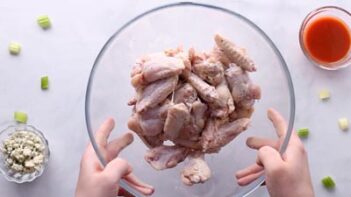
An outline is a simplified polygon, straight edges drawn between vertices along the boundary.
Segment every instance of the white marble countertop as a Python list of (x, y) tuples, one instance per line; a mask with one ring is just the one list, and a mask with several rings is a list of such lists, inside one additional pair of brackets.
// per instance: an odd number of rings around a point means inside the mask
[[(79, 169), (79, 162), (88, 140), (84, 116), (84, 99), (88, 76), (94, 60), (102, 46), (112, 33), (129, 19), (143, 11), (165, 3), (165, 1), (154, 1), (78, 0), (74, 1), (66, 0), (55, 1), (33, 0), (22, 1), (16, 0), (2, 0), (0, 4), (0, 114), (0, 130), (13, 122), (13, 112), (20, 109), (29, 113), (29, 124), (34, 125), (44, 132), (49, 141), (52, 154), (49, 167), (42, 177), (32, 183), (19, 185), (8, 182), (0, 176), (0, 196), (12, 197), (23, 196), (29, 197), (40, 196), (73, 196)], [(348, 196), (351, 192), (350, 150), (351, 144), (351, 133), (339, 131), (336, 120), (341, 117), (351, 118), (350, 92), (351, 82), (351, 68), (336, 72), (324, 71), (312, 66), (303, 55), (298, 45), (298, 30), (303, 19), (309, 11), (324, 5), (338, 5), (351, 11), (351, 2), (347, 0), (331, 1), (281, 1), (277, 0), (243, 1), (221, 1), (199, 1), (228, 8), (240, 13), (254, 22), (268, 34), (280, 50), (288, 65), (293, 79), (296, 93), (297, 110), (295, 127), (309, 127), (312, 135), (304, 142), (309, 155), (311, 172), (316, 196)], [(45, 32), (36, 25), (36, 16), (47, 13), (52, 20), (53, 27)], [(320, 180), (324, 175), (331, 175), (335, 179), (337, 186), (335, 191), (330, 192), (321, 187)], [(9, 56), (7, 48), (10, 41), (18, 41), (23, 45), (21, 54), (17, 57)], [(331, 89), (332, 99), (324, 104), (319, 101), (318, 91), (322, 88)], [(50, 90), (43, 92), (40, 88), (40, 79), (42, 75), (50, 75)], [(251, 196), (268, 196), (264, 188), (256, 192)]]

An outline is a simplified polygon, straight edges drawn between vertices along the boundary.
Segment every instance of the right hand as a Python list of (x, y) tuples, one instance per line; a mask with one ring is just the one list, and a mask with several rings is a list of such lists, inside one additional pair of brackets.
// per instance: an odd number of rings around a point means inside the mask
[(307, 154), (301, 141), (295, 132), (292, 133), (286, 152), (281, 156), (277, 150), (280, 148), (286, 134), (287, 128), (286, 122), (278, 112), (272, 109), (268, 109), (268, 117), (272, 122), (279, 138), (278, 140), (266, 139), (267, 138), (252, 137), (248, 138), (247, 145), (251, 148), (258, 150), (258, 154), (256, 163), (244, 169), (238, 171), (236, 174), (237, 181), (240, 186), (244, 186), (249, 184), (255, 180), (263, 174), (265, 175), (265, 183), (271, 197), (294, 197), (298, 196), (309, 197), (313, 197), (314, 194), (309, 171)]

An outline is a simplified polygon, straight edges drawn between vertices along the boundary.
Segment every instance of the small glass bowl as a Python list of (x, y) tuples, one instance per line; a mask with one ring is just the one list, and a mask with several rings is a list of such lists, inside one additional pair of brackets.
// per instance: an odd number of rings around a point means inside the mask
[(343, 58), (340, 60), (336, 62), (329, 63), (325, 62), (322, 62), (316, 59), (311, 55), (310, 54), (304, 44), (304, 36), (306, 28), (315, 20), (321, 17), (326, 16), (330, 16), (335, 17), (341, 19), (350, 29), (351, 25), (351, 13), (346, 10), (342, 8), (334, 6), (325, 6), (314, 10), (308, 14), (304, 20), (303, 21), (300, 28), (299, 37), (300, 46), (305, 56), (315, 65), (323, 69), (328, 70), (336, 70), (347, 67), (351, 64), (351, 50), (349, 50), (348, 54)]
[(4, 130), (0, 132), (0, 144), (1, 148), (3, 145), (3, 141), (7, 139), (14, 133), (20, 131), (26, 131), (31, 132), (38, 136), (41, 140), (44, 146), (45, 146), (44, 151), (44, 161), (40, 169), (35, 171), (31, 173), (22, 174), (9, 169), (5, 163), (5, 156), (1, 150), (0, 153), (0, 170), (1, 172), (8, 181), (18, 183), (32, 182), (34, 180), (38, 177), (42, 175), (48, 164), (50, 153), (48, 142), (44, 136), (42, 132), (41, 132), (33, 126), (22, 124), (18, 124), (20, 125), (13, 125), (8, 127)]

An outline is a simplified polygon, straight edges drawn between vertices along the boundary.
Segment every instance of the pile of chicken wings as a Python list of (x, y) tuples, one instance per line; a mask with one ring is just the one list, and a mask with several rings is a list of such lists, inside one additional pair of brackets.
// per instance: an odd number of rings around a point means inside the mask
[(131, 82), (137, 94), (127, 103), (133, 107), (133, 113), (129, 120), (128, 127), (138, 135), (149, 149), (144, 158), (156, 171), (174, 167), (188, 157), (187, 163), (181, 173), (181, 179), (186, 186), (204, 182), (210, 178), (211, 172), (203, 156), (208, 153), (218, 153), (222, 147), (229, 143), (237, 136), (248, 128), (251, 116), (254, 110), (254, 104), (261, 96), (261, 91), (259, 86), (252, 83), (248, 73), (256, 71), (256, 66), (245, 50), (219, 34), (215, 34), (214, 39), (216, 44), (210, 52), (199, 52), (192, 48), (185, 52), (181, 47), (170, 49), (163, 52), (146, 55), (138, 59), (131, 72)]

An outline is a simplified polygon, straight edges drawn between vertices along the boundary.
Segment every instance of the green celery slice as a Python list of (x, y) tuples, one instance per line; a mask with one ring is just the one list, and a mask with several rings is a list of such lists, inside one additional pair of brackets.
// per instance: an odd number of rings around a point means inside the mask
[(19, 123), (25, 123), (23, 124), (27, 123), (28, 117), (28, 115), (24, 112), (23, 112), (18, 111), (14, 112), (14, 119)]
[(9, 45), (9, 50), (10, 54), (14, 55), (18, 55), (19, 54), (21, 50), (21, 46), (20, 43), (16, 42), (11, 42)]
[(330, 189), (334, 188), (336, 185), (334, 181), (330, 176), (325, 176), (327, 177), (324, 177), (321, 181), (325, 188)]
[(298, 136), (301, 138), (307, 138), (309, 135), (309, 129), (307, 128), (300, 128), (297, 132)]
[(42, 27), (43, 29), (47, 29), (51, 27), (51, 23), (50, 18), (46, 15), (42, 15), (37, 17), (37, 22), (41, 28)]
[(49, 88), (49, 77), (48, 76), (44, 76), (42, 77), (41, 78), (41, 89), (45, 90)]

